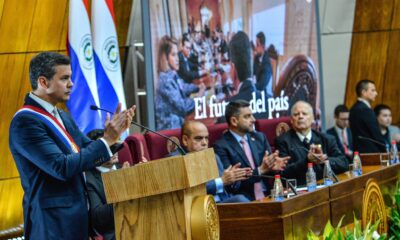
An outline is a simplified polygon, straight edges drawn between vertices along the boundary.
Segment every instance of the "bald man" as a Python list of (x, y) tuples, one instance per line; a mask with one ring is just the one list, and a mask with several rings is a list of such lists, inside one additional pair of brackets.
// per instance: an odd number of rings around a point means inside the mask
[[(252, 170), (249, 168), (241, 168), (239, 163), (224, 169), (221, 161), (216, 154), (216, 160), (220, 177), (212, 180), (206, 183), (207, 194), (213, 195), (217, 203), (247, 202), (249, 202), (248, 198), (241, 194), (229, 194), (227, 190), (233, 192), (240, 187), (240, 181), (245, 180), (252, 174)], [(203, 123), (196, 121), (186, 121), (182, 127), (182, 145), (187, 152), (194, 152), (204, 150), (208, 148), (208, 143), (209, 135), (207, 127)], [(178, 151), (171, 153), (171, 155), (178, 155)]]
[(291, 110), (291, 119), (292, 129), (278, 137), (276, 140), (276, 146), (279, 151), (281, 156), (289, 156), (291, 157), (282, 175), (287, 178), (297, 179), (298, 184), (302, 185), (306, 184), (306, 179), (307, 163), (312, 162), (316, 173), (317, 179), (321, 179), (323, 176), (323, 164), (325, 160), (329, 160), (332, 170), (336, 173), (340, 173), (348, 170), (348, 161), (344, 154), (340, 151), (334, 138), (328, 135), (312, 130), (311, 126), (314, 120), (314, 116), (312, 107), (309, 103), (302, 101), (298, 101), (293, 106)]

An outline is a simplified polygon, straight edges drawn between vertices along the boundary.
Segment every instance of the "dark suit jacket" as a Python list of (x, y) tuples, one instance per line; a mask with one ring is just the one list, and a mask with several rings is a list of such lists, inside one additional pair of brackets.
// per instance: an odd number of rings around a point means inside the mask
[[(230, 165), (234, 165), (240, 162), (242, 167), (251, 167), (250, 164), (242, 147), (231, 133), (228, 131), (223, 134), (222, 139), (220, 139), (213, 145), (215, 153), (219, 156), (225, 168), (226, 168)], [(257, 167), (262, 163), (263, 156), (265, 155), (265, 151), (271, 153), (271, 149), (269, 144), (264, 134), (259, 132), (252, 132), (247, 134), (249, 145), (252, 151), (253, 157), (257, 169), (253, 169), (253, 175), (257, 176), (259, 175)], [(237, 191), (238, 192), (246, 196), (248, 199), (253, 200), (255, 199), (254, 190), (254, 183), (261, 181), (260, 178), (253, 177), (246, 180), (242, 181), (240, 186)], [(263, 179), (265, 186), (268, 186), (268, 182)]]
[[(344, 147), (336, 130), (335, 127), (331, 127), (333, 128), (328, 129), (326, 133), (330, 135), (335, 137), (336, 141), (337, 144), (340, 150), (344, 155), (345, 153)], [(352, 151), (353, 151), (353, 143), (352, 136), (350, 128), (346, 128), (347, 137), (348, 143), (348, 149)]]
[(233, 101), (240, 99), (247, 100), (245, 101), (250, 101), (252, 98), (252, 93), (255, 91), (258, 98), (260, 95), (260, 94), (256, 89), (254, 84), (249, 80), (244, 80), (242, 83), (240, 88), (237, 94), (227, 99), (228, 102)]
[[(308, 151), (300, 140), (295, 131), (291, 129), (276, 139), (276, 148), (278, 149), (281, 156), (289, 156), (291, 157), (285, 169), (282, 173), (283, 177), (297, 179), (298, 186), (306, 184), (306, 175), (308, 159), (307, 158)], [(336, 173), (340, 173), (348, 170), (348, 160), (340, 151), (333, 137), (316, 131), (312, 130), (312, 138), (309, 143), (317, 144), (321, 144), (322, 150), (328, 157), (332, 170)], [(317, 179), (321, 179), (323, 176), (323, 170), (324, 164), (314, 165), (314, 170), (316, 173)]]
[[(240, 99), (245, 100), (249, 102), (252, 101), (253, 97), (253, 93), (255, 93), (255, 98), (257, 99), (261, 99), (261, 92), (257, 90), (254, 84), (248, 79), (243, 81), (237, 94), (231, 97), (226, 99), (227, 102), (235, 101)], [(265, 112), (258, 113), (254, 113), (254, 117), (257, 119), (268, 118), (268, 108), (267, 95), (265, 95)], [(222, 119), (217, 122), (224, 122), (225, 120), (224, 116), (223, 115), (223, 119)]]
[(199, 72), (198, 66), (190, 61), (189, 59), (185, 58), (182, 52), (180, 52), (178, 53), (179, 59), (179, 68), (178, 73), (179, 77), (183, 79), (186, 83), (192, 83), (193, 81), (194, 80), (200, 77)]
[(379, 129), (379, 125), (376, 117), (373, 110), (364, 103), (360, 101), (357, 101), (350, 110), (350, 114), (349, 118), (350, 122), (350, 126), (353, 137), (354, 150), (363, 153), (371, 153), (386, 152), (385, 146), (382, 146), (371, 141), (359, 139), (359, 136), (370, 138), (383, 144), (385, 143), (385, 140)]
[(253, 72), (256, 77), (256, 86), (257, 90), (261, 91), (265, 91), (268, 84), (271, 79), (272, 73), (272, 68), (270, 60), (267, 51), (264, 51), (264, 53), (261, 62), (259, 60), (259, 56), (255, 56), (254, 60), (253, 71)]
[[(67, 131), (80, 148), (80, 153), (73, 153), (53, 130), (38, 117), (31, 114), (22, 113), (15, 116), (11, 122), (9, 134), (9, 145), (19, 172), (24, 193), (23, 202), (25, 239), (88, 239), (88, 216), (87, 199), (85, 193), (85, 185), (82, 172), (108, 161), (110, 157), (107, 148), (101, 140), (91, 141), (78, 128), (71, 117), (61, 110), (60, 115)], [(25, 104), (34, 106), (45, 110), (28, 95), (25, 100)]]
[(101, 174), (97, 169), (95, 169), (85, 172), (86, 177), (86, 181), (88, 196), (90, 203), (90, 215), (91, 223), (93, 227), (98, 233), (102, 235), (105, 240), (115, 239), (114, 226), (114, 221), (113, 208), (111, 204), (107, 204)]

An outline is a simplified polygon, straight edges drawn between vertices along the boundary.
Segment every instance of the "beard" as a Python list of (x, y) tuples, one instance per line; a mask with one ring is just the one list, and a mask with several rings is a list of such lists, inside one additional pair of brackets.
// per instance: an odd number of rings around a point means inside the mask
[(239, 132), (245, 133), (249, 133), (254, 131), (253, 125), (249, 126), (242, 125), (238, 125), (237, 129), (238, 129)]

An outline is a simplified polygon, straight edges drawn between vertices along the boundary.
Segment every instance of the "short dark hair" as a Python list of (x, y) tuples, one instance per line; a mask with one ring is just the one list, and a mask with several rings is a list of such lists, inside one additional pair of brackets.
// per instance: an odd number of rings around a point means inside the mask
[(341, 104), (339, 105), (337, 105), (334, 110), (334, 115), (336, 118), (340, 116), (338, 115), (343, 112), (349, 112), (349, 110), (345, 105)]
[(356, 91), (357, 97), (361, 97), (362, 96), (362, 92), (363, 90), (367, 90), (368, 88), (368, 84), (374, 84), (375, 86), (375, 82), (371, 80), (367, 79), (362, 79), (364, 80), (360, 80), (357, 84), (356, 87)]
[(229, 50), (231, 61), (235, 64), (236, 72), (237, 70), (237, 75), (240, 81), (244, 81), (251, 76), (251, 48), (249, 39), (246, 33), (239, 31), (232, 38), (229, 44)]
[(240, 113), (240, 109), (245, 107), (249, 107), (250, 105), (248, 101), (240, 99), (240, 100), (231, 101), (226, 107), (225, 112), (225, 117), (226, 121), (230, 126), (230, 119), (234, 116), (238, 116)]
[(376, 116), (378, 117), (380, 114), (382, 110), (387, 110), (391, 111), (391, 108), (387, 105), (383, 104), (379, 104), (375, 106), (374, 111)]
[(189, 34), (188, 33), (184, 33), (182, 36), (182, 41), (181, 39), (182, 46), (183, 46), (185, 42), (189, 42), (190, 44)]
[(262, 32), (257, 33), (256, 38), (259, 39), (260, 44), (263, 46), (265, 46), (266, 40), (265, 34), (261, 31)]
[(31, 86), (33, 90), (36, 90), (38, 86), (38, 82), (37, 81), (40, 76), (43, 76), (50, 80), (52, 79), (56, 72), (55, 67), (61, 65), (70, 65), (70, 61), (68, 57), (59, 53), (53, 52), (42, 52), (35, 56), (30, 62), (30, 66), (29, 71)]
[(87, 137), (91, 139), (92, 140), (96, 140), (104, 136), (104, 130), (102, 129), (94, 129), (87, 133)]

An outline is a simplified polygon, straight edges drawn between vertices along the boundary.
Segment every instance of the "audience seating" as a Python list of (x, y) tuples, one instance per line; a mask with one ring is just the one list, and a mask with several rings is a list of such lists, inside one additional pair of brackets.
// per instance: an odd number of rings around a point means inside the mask
[(137, 163), (133, 163), (133, 159), (134, 159), (131, 154), (128, 143), (125, 141), (124, 143), (123, 141), (123, 146), (121, 150), (118, 151), (118, 159), (120, 164), (122, 164), (127, 161), (131, 165), (133, 165)]
[[(160, 136), (150, 132), (148, 132), (144, 135), (147, 143), (147, 148), (150, 156), (149, 160), (153, 160), (163, 158), (169, 153), (174, 151), (176, 150), (176, 146), (166, 139)], [(181, 145), (180, 143), (181, 139), (181, 129), (172, 129), (170, 130), (165, 130), (159, 131), (159, 133), (171, 138), (173, 140), (178, 144)]]
[(220, 124), (216, 124), (208, 127), (209, 135), (209, 146), (212, 146), (217, 140), (221, 138), (222, 134), (226, 131), (228, 127), (227, 123), (222, 123)]
[[(175, 146), (164, 138), (155, 134), (147, 131), (144, 135), (136, 133), (128, 136), (125, 142), (130, 152), (132, 159), (129, 163), (136, 164), (144, 157), (148, 160), (154, 160), (164, 158), (169, 153), (176, 150)], [(283, 132), (287, 131), (290, 127), (290, 117), (283, 117), (276, 119), (265, 119), (257, 120), (255, 124), (255, 129), (265, 134), (271, 146), (272, 150), (274, 150), (275, 137), (278, 136)], [(227, 129), (227, 123), (222, 123), (208, 126), (209, 136), (209, 146), (211, 147), (222, 135)], [(163, 130), (158, 132), (169, 137), (181, 145), (181, 129), (173, 129), (171, 130)], [(124, 159), (130, 155), (128, 153), (124, 153), (121, 161), (127, 161)]]
[[(143, 157), (147, 159), (148, 160), (150, 160), (149, 152), (147, 148), (147, 144), (145, 139), (143, 135), (138, 133), (134, 133), (136, 134), (132, 134), (125, 139), (125, 142), (127, 146), (127, 149), (129, 149), (130, 156), (132, 159), (130, 163), (134, 165), (135, 164), (139, 163), (139, 161), (141, 161)], [(119, 153), (119, 157), (120, 161), (124, 162), (126, 155), (122, 156)]]
[(290, 129), (290, 117), (280, 117), (282, 118), (270, 119), (263, 119), (257, 120), (255, 124), (255, 128), (259, 131), (264, 133), (266, 135), (272, 150), (273, 152), (275, 149), (275, 141), (276, 137), (280, 135)]

